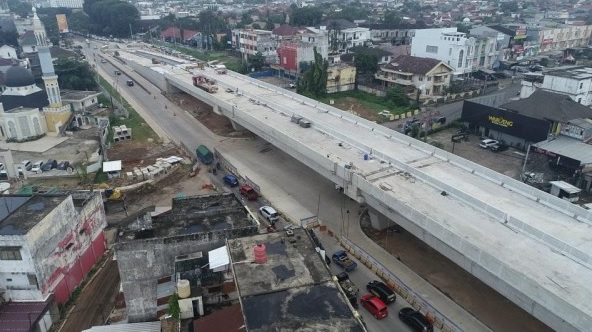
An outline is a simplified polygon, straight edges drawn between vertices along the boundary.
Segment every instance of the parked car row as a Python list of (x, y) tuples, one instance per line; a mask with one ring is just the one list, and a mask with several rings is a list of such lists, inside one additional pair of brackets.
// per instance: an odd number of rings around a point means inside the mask
[[(368, 293), (361, 296), (359, 303), (367, 310), (378, 320), (388, 317), (388, 306), (396, 302), (396, 294), (389, 286), (382, 282), (377, 280), (372, 280), (365, 286)], [(433, 324), (424, 315), (410, 307), (405, 307), (399, 311), (399, 319), (415, 331), (429, 332), (433, 332)], [(358, 289), (350, 280), (347, 272), (340, 272), (335, 278), (346, 295), (353, 307), (357, 308), (356, 298), (358, 293)], [(346, 271), (351, 272), (356, 268), (357, 264), (349, 258), (344, 250), (338, 250), (331, 256), (334, 263)]]
[[(54, 169), (61, 170), (71, 170), (73, 169), (69, 161), (62, 161), (58, 163), (56, 159), (50, 159), (45, 162), (40, 160), (33, 163), (29, 160), (25, 160), (21, 162), (17, 169), (20, 174), (24, 174), (24, 171), (29, 171), (37, 174), (41, 174), (42, 172), (46, 172), (50, 171)], [(4, 170), (4, 165), (2, 165), (1, 170)]]

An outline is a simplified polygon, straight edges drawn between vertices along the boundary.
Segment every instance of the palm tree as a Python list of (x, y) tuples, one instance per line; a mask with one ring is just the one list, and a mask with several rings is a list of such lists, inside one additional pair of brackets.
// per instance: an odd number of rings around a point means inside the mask
[(332, 20), (328, 26), (330, 47), (333, 52), (337, 52), (339, 49), (340, 43), (339, 39), (339, 35), (341, 31), (340, 25), (336, 20)]

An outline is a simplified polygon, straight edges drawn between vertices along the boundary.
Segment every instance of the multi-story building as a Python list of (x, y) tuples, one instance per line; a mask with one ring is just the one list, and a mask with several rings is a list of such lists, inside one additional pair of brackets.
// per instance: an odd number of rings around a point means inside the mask
[(541, 47), (541, 52), (562, 51), (567, 48), (583, 47), (587, 47), (592, 33), (592, 25), (585, 25), (583, 26), (572, 26), (560, 28), (539, 30), (539, 40)]
[(343, 63), (336, 63), (328, 67), (327, 74), (327, 92), (331, 93), (354, 90), (355, 86), (356, 74), (356, 67)]
[(325, 59), (327, 59), (329, 47), (325, 31), (318, 31), (317, 33), (311, 32), (303, 33), (296, 36), (290, 40), (281, 41), (277, 49), (277, 53), (279, 58), (278, 66), (283, 70), (286, 75), (295, 78), (299, 76), (308, 63), (314, 61), (314, 48)]
[(499, 65), (496, 60), (503, 61), (511, 61), (520, 60), (526, 57), (530, 57), (537, 56), (540, 51), (539, 45), (538, 30), (534, 29), (528, 29), (524, 26), (516, 26), (489, 25), (476, 27), (470, 30), (470, 35), (491, 38), (495, 41), (495, 51), (497, 59), (492, 62), (492, 67), (496, 69)]
[(467, 34), (460, 32), (455, 28), (427, 29), (416, 30), (415, 35), (412, 40), (411, 51), (411, 56), (436, 59), (442, 61), (453, 69), (452, 76), (459, 77), (468, 74), (477, 69), (474, 65), (476, 38), (467, 36)]
[(72, 292), (81, 282), (106, 249), (106, 243), (103, 230), (106, 225), (106, 217), (100, 192), (93, 193), (76, 193), (45, 196), (40, 195), (30, 196), (1, 196), (0, 201), (2, 213), (0, 223), (0, 288), (5, 290), (5, 297), (11, 301), (45, 301), (52, 293), (57, 303), (65, 303)]
[(407, 93), (415, 92), (424, 98), (429, 98), (443, 94), (450, 83), (453, 69), (442, 61), (438, 59), (417, 57), (413, 56), (401, 55), (387, 65), (380, 67), (379, 71), (374, 75), (376, 79), (382, 81), (385, 87), (398, 86), (402, 86)]
[(415, 35), (415, 28), (409, 28), (409, 25), (373, 23), (365, 23), (358, 26), (370, 29), (370, 39), (374, 42), (389, 42), (393, 45), (407, 45), (411, 44), (411, 40)]
[(267, 64), (273, 64), (277, 63), (277, 39), (273, 36), (272, 31), (255, 29), (232, 29), (232, 38), (231, 42), (232, 48), (239, 51), (244, 60), (249, 56), (253, 56), (260, 52), (263, 55)]
[(544, 76), (540, 76), (532, 78), (528, 75), (523, 79), (520, 97), (527, 98), (538, 89), (565, 95), (574, 101), (585, 106), (592, 106), (592, 68), (581, 66), (571, 68), (554, 70), (545, 72)]
[(344, 19), (330, 19), (323, 22), (319, 25), (319, 29), (323, 31), (327, 31), (328, 42), (331, 50), (342, 53), (349, 48), (356, 46), (364, 46), (369, 41), (371, 41), (370, 31), (368, 28), (360, 27), (353, 23)]

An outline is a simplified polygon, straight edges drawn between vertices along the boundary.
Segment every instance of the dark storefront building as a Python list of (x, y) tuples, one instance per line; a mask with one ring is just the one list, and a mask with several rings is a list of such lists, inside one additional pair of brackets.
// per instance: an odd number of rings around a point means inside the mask
[(537, 90), (527, 98), (509, 102), (497, 107), (493, 107), (470, 101), (464, 101), (461, 119), (467, 122), (474, 132), (479, 132), (482, 136), (504, 141), (516, 148), (525, 150), (531, 144), (543, 141), (559, 134), (561, 126), (571, 120), (592, 118), (592, 110), (574, 101), (565, 95), (541, 90)]

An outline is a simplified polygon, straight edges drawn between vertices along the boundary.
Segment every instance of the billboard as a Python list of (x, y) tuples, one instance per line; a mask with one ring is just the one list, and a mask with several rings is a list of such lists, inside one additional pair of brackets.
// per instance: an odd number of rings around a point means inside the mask
[(68, 33), (69, 31), (68, 26), (67, 19), (65, 14), (57, 14), (56, 17), (57, 21), (58, 29), (60, 33)]
[(513, 112), (500, 109), (477, 103), (464, 100), (463, 105), (461, 119), (472, 124), (484, 127), (532, 142), (538, 142), (547, 139), (551, 124), (547, 121), (530, 117)]
[(517, 28), (515, 32), (514, 40), (522, 39), (526, 38), (527, 32), (527, 31), (526, 27), (522, 26), (521, 26)]

